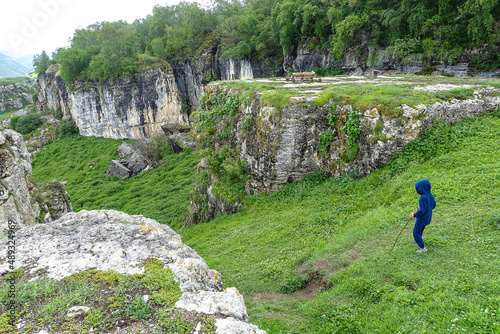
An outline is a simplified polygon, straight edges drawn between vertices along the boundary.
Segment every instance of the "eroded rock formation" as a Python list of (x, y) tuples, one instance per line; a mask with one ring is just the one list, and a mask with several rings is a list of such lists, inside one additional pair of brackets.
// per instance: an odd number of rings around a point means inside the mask
[(33, 225), (40, 212), (40, 207), (32, 195), (35, 188), (34, 184), (30, 180), (32, 171), (30, 154), (27, 150), (22, 135), (12, 130), (4, 130), (0, 132), (0, 222), (2, 229), (7, 230), (7, 221), (11, 220), (23, 225)]
[(28, 80), (22, 83), (16, 83), (4, 86), (0, 86), (0, 112), (4, 111), (8, 109), (16, 109), (21, 108), (26, 104), (34, 102), (32, 96), (35, 90), (34, 84), (34, 80)]
[[(41, 224), (18, 231), (16, 239), (16, 251), (15, 268), (25, 267), (24, 272), (32, 274), (44, 271), (48, 277), (57, 280), (89, 268), (105, 271), (112, 270), (124, 274), (142, 273), (143, 269), (141, 265), (146, 259), (153, 258), (159, 259), (172, 270), (174, 278), (178, 283), (183, 293), (175, 306), (181, 309), (216, 315), (217, 333), (266, 333), (247, 323), (248, 317), (243, 298), (236, 288), (224, 289), (220, 273), (209, 268), (205, 262), (194, 250), (182, 243), (180, 236), (167, 226), (142, 216), (133, 216), (117, 211), (83, 211), (76, 213), (68, 213), (56, 221), (49, 224)], [(5, 259), (8, 239), (4, 238), (0, 242), (0, 256)], [(9, 271), (9, 264), (5, 261), (0, 261), (0, 275)]]
[(57, 68), (39, 78), (40, 93), (39, 98), (39, 105), (41, 109), (61, 110), (65, 116), (69, 113), (80, 130), (80, 135), (102, 137), (118, 139), (125, 138), (139, 138), (150, 137), (163, 133), (161, 126), (167, 124), (188, 124), (188, 114), (186, 109), (183, 105), (181, 96), (176, 84), (171, 67), (167, 65), (163, 67), (155, 67), (127, 77), (113, 78), (100, 85), (96, 82), (90, 81), (78, 83), (70, 90), (58, 74)]
[[(297, 181), (312, 173), (319, 172), (331, 176), (352, 175), (365, 176), (385, 165), (394, 153), (400, 151), (411, 141), (416, 138), (438, 118), (449, 124), (490, 111), (496, 110), (500, 105), (500, 97), (496, 88), (479, 88), (474, 93), (474, 99), (466, 100), (456, 100), (412, 107), (403, 104), (401, 117), (390, 117), (375, 108), (364, 110), (354, 110), (351, 105), (338, 105), (332, 100), (321, 107), (305, 103), (315, 98), (310, 96), (290, 98), (291, 105), (279, 111), (261, 98), (263, 94), (257, 92), (251, 102), (242, 103), (239, 108), (240, 112), (232, 126), (230, 134), (225, 140), (214, 135), (213, 139), (215, 148), (228, 144), (240, 152), (240, 158), (248, 167), (250, 178), (246, 185), (246, 194), (275, 191), (288, 182)], [(224, 212), (223, 207), (231, 208), (224, 213), (233, 213), (234, 202), (216, 206), (219, 210), (199, 210), (206, 207), (207, 190), (211, 187), (210, 182), (202, 189), (197, 185), (193, 196), (186, 217), (186, 225), (207, 221)], [(344, 126), (351, 114), (356, 114), (359, 119), (360, 135), (353, 144), (348, 143), (349, 136)], [(209, 91), (217, 94), (231, 88), (213, 84)], [(335, 125), (328, 121), (332, 115), (332, 110), (335, 117)], [(437, 87), (431, 86), (424, 89), (447, 89), (447, 87)], [(215, 128), (228, 121), (223, 119)]]
[(71, 201), (65, 189), (64, 184), (56, 183), (41, 185), (39, 190), (30, 180), (32, 171), (31, 162), (31, 156), (27, 149), (24, 141), (22, 135), (12, 130), (4, 130), (0, 132), (0, 228), (7, 231), (7, 224), (9, 220), (14, 221), (20, 227), (34, 224), (38, 221), (42, 221), (49, 222), (60, 217), (64, 213), (72, 211)]

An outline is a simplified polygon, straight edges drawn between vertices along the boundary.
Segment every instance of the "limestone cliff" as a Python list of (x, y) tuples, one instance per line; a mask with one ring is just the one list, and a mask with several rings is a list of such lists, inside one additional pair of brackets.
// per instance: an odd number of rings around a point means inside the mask
[[(350, 104), (343, 104), (331, 98), (325, 105), (316, 105), (312, 102), (318, 98), (319, 91), (313, 91), (314, 85), (308, 92), (306, 84), (301, 84), (295, 95), (289, 98), (289, 105), (283, 108), (276, 108), (262, 92), (256, 92), (252, 98), (245, 98), (238, 108), (237, 114), (220, 116), (206, 133), (198, 132), (197, 137), (202, 146), (211, 141), (210, 145), (216, 149), (228, 144), (239, 152), (240, 158), (248, 168), (249, 180), (246, 184), (246, 194), (275, 191), (288, 182), (297, 181), (317, 171), (329, 176), (352, 175), (365, 176), (386, 164), (394, 153), (402, 150), (407, 143), (416, 138), (436, 119), (441, 119), (450, 124), (466, 118), (476, 116), (484, 112), (496, 110), (500, 105), (499, 90), (494, 88), (476, 88), (473, 99), (444, 101), (431, 104), (421, 104), (415, 107), (403, 105), (398, 108), (398, 116), (390, 115), (380, 107), (372, 107), (361, 109), (355, 108)], [(193, 196), (186, 220), (190, 224), (207, 220), (209, 194), (204, 193), (199, 196)], [(215, 101), (217, 94), (239, 94), (239, 87), (231, 87), (214, 84), (207, 87), (207, 100)], [(420, 90), (449, 90), (462, 87), (451, 85), (415, 86), (415, 94)], [(356, 139), (348, 129), (349, 118), (356, 119)], [(196, 189), (210, 189), (210, 183)], [(231, 207), (226, 203), (222, 202), (220, 207)], [(200, 123), (195, 121), (195, 128), (200, 129)], [(202, 122), (205, 117), (196, 117)], [(211, 218), (220, 213), (215, 211)], [(210, 138), (206, 135), (210, 133), (214, 134)]]
[(3, 229), (7, 230), (7, 222), (11, 220), (24, 225), (33, 225), (40, 212), (40, 208), (37, 202), (33, 198), (32, 194), (35, 187), (29, 179), (32, 171), (31, 164), (31, 157), (24, 143), (22, 135), (12, 130), (0, 131), (0, 223)]
[(171, 68), (167, 64), (165, 68), (158, 67), (152, 68), (127, 77), (113, 78), (102, 84), (93, 81), (79, 82), (69, 89), (58, 75), (57, 71), (39, 77), (40, 94), (39, 98), (42, 108), (61, 110), (65, 115), (69, 113), (80, 130), (80, 134), (87, 136), (95, 136), (119, 139), (124, 138), (140, 138), (149, 137), (163, 133), (161, 126), (169, 123), (178, 124), (188, 124), (188, 114), (184, 110), (181, 99)]
[(59, 65), (52, 65), (45, 74), (38, 77), (39, 92), (38, 97), (38, 107), (40, 111), (56, 110), (73, 119), (83, 136), (95, 136), (119, 139), (124, 138), (142, 138), (162, 134), (161, 126), (170, 125), (189, 125), (189, 115), (199, 107), (199, 102), (205, 91), (206, 85), (212, 80), (252, 79), (256, 77), (267, 77), (285, 74), (272, 60), (266, 62), (230, 59), (220, 60), (220, 47), (216, 44), (206, 48), (198, 58), (182, 61), (172, 61), (171, 66), (151, 68), (127, 77), (112, 78), (101, 84), (91, 80), (70, 85), (66, 84), (59, 75)]
[(474, 60), (475, 54), (474, 50), (465, 51), (453, 61), (431, 57), (421, 54), (411, 54), (403, 58), (397, 56), (388, 52), (386, 48), (376, 47), (365, 44), (349, 48), (344, 51), (341, 59), (334, 59), (332, 56), (332, 49), (326, 49), (320, 50), (315, 48), (311, 49), (306, 43), (296, 46), (294, 46), (291, 53), (285, 57), (283, 67), (295, 71), (308, 71), (314, 68), (327, 68), (333, 70), (342, 70), (345, 74), (356, 75), (371, 75), (373, 70), (378, 70), (382, 74), (411, 74), (420, 73), (425, 69), (432, 69), (436, 75), (445, 74), (463, 77), (469, 75), (477, 75), (485, 77), (498, 77), (500, 70), (489, 71), (485, 72), (480, 70), (477, 65), (477, 60)]
[(7, 230), (8, 220), (13, 221), (20, 226), (34, 225), (37, 222), (49, 222), (58, 218), (63, 214), (72, 210), (71, 201), (67, 193), (63, 184), (58, 183), (54, 183), (42, 185), (38, 188), (30, 181), (32, 171), (31, 162), (31, 156), (26, 147), (22, 135), (12, 130), (4, 130), (0, 132), (0, 229)]

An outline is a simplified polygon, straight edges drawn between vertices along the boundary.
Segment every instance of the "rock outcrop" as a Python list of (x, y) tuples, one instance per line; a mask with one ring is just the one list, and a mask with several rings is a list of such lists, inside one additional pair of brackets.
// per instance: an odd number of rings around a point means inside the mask
[(35, 188), (34, 184), (30, 180), (32, 171), (30, 154), (27, 150), (22, 135), (12, 130), (0, 131), (0, 223), (3, 230), (7, 229), (6, 223), (10, 220), (22, 225), (33, 225), (40, 212), (40, 207), (32, 195)]
[(496, 77), (500, 74), (500, 70), (484, 72), (478, 71), (477, 64), (473, 59), (474, 56), (472, 51), (467, 51), (452, 62), (442, 59), (425, 57), (423, 54), (411, 54), (403, 58), (398, 57), (394, 54), (388, 53), (386, 48), (374, 47), (366, 45), (358, 46), (350, 48), (344, 51), (342, 58), (338, 60), (334, 60), (331, 49), (310, 49), (306, 44), (295, 47), (290, 56), (285, 57), (283, 67), (291, 69), (298, 72), (311, 70), (317, 68), (336, 70), (342, 70), (345, 74), (356, 75), (371, 75), (373, 70), (377, 70), (382, 74), (420, 74), (425, 68), (429, 69), (433, 68), (434, 74), (440, 75), (445, 74), (463, 77), (471, 74), (475, 74), (485, 77)]
[[(499, 108), (500, 104), (499, 90), (494, 88), (481, 88), (474, 91), (474, 99), (445, 101), (413, 108), (405, 105), (401, 106), (401, 116), (391, 117), (376, 108), (361, 110), (355, 109), (349, 104), (337, 104), (332, 99), (324, 105), (316, 106), (306, 102), (316, 99), (314, 96), (290, 97), (291, 105), (279, 110), (261, 98), (263, 93), (257, 92), (251, 102), (246, 101), (240, 105), (239, 112), (230, 129), (230, 134), (223, 138), (214, 134), (212, 148), (222, 147), (227, 144), (240, 151), (240, 158), (248, 168), (249, 180), (246, 185), (246, 194), (275, 191), (288, 182), (298, 181), (308, 175), (318, 172), (331, 176), (352, 175), (365, 176), (385, 165), (394, 153), (400, 151), (411, 141), (416, 138), (438, 118), (449, 124)], [(209, 220), (221, 213), (232, 213), (236, 203), (224, 203), (224, 205), (211, 205), (215, 209), (209, 212), (206, 208), (211, 184), (218, 181), (209, 179), (200, 186), (196, 185), (186, 217), (186, 225)], [(349, 134), (344, 126), (351, 114), (359, 118), (359, 136), (353, 143), (349, 143)], [(232, 88), (214, 84), (208, 88), (212, 94), (226, 93)], [(218, 124), (212, 126), (217, 129), (228, 124), (226, 119), (222, 118)], [(442, 87), (430, 86), (419, 89), (452, 89), (457, 87)], [(331, 117), (335, 118), (335, 125), (330, 121)]]
[(27, 149), (24, 141), (22, 135), (12, 130), (4, 130), (0, 132), (0, 228), (7, 231), (7, 222), (10, 220), (15, 222), (19, 227), (31, 225), (38, 221), (42, 221), (49, 222), (57, 218), (64, 213), (72, 211), (70, 199), (63, 184), (54, 184), (42, 185), (38, 190), (30, 180), (32, 171), (31, 162), (31, 156)]
[(142, 151), (135, 146), (127, 143), (123, 141), (116, 150), (117, 156), (122, 160), (112, 160), (112, 161), (105, 175), (116, 176), (122, 179), (128, 178), (139, 174), (144, 171), (157, 167), (157, 165), (149, 160)]
[[(76, 213), (68, 213), (54, 222), (26, 228), (18, 232), (16, 238), (16, 247), (15, 269), (24, 266), (24, 272), (32, 275), (43, 271), (47, 277), (57, 280), (75, 273), (81, 272), (89, 268), (105, 271), (112, 270), (124, 274), (142, 273), (141, 263), (150, 258), (160, 259), (171, 270), (183, 293), (175, 306), (177, 308), (216, 316), (217, 333), (266, 333), (255, 326), (246, 323), (248, 317), (243, 298), (236, 288), (223, 289), (221, 274), (209, 268), (204, 261), (194, 250), (182, 243), (180, 236), (167, 226), (142, 216), (133, 216), (117, 211), (83, 211)], [(2, 259), (0, 266), (0, 274), (3, 275), (9, 271), (9, 264), (5, 261), (8, 239), (0, 239), (0, 252)]]
[(167, 66), (149, 69), (127, 77), (113, 78), (100, 85), (94, 81), (89, 81), (78, 83), (70, 90), (64, 83), (56, 70), (39, 77), (39, 109), (61, 110), (64, 115), (69, 113), (83, 136), (94, 136), (118, 139), (125, 138), (132, 138), (137, 139), (156, 135), (164, 133), (161, 126), (167, 124), (188, 124), (188, 114), (186, 108), (183, 108), (181, 96), (176, 84), (171, 67)]
[(5, 111), (8, 109), (15, 109), (22, 108), (27, 104), (33, 103), (33, 96), (35, 89), (34, 81), (30, 80), (26, 80), (25, 82), (21, 83), (16, 83), (4, 86), (0, 86), (0, 112)]
[[(492, 92), (483, 91), (475, 93), (476, 98), (472, 100), (456, 100), (428, 105), (423, 105), (413, 108), (403, 105), (403, 114), (401, 118), (393, 118), (383, 115), (375, 108), (363, 111), (353, 110), (352, 105), (336, 105), (333, 100), (324, 106), (294, 105), (283, 109), (279, 118), (275, 117), (275, 110), (256, 98), (253, 104), (243, 109), (241, 118), (250, 117), (250, 126), (248, 132), (241, 131), (240, 122), (231, 135), (232, 146), (241, 146), (241, 158), (250, 168), (251, 180), (248, 185), (248, 193), (275, 191), (287, 182), (299, 180), (312, 173), (322, 171), (333, 176), (339, 176), (343, 174), (353, 174), (365, 176), (386, 164), (393, 153), (401, 151), (407, 143), (414, 139), (430, 126), (434, 119), (442, 119), (449, 124), (490, 111), (496, 110), (500, 105), (500, 96), (489, 96)], [(358, 150), (354, 157), (345, 156), (349, 153), (348, 135), (343, 128), (349, 113), (359, 113), (361, 132), (357, 142)], [(319, 153), (320, 136), (328, 131), (333, 132), (333, 138), (325, 147), (325, 154)], [(330, 108), (334, 108), (337, 119), (335, 128), (328, 124), (328, 116)], [(381, 130), (377, 136), (375, 129), (377, 126)]]
[(190, 226), (195, 225), (201, 222), (207, 222), (222, 214), (232, 214), (237, 212), (241, 204), (237, 202), (236, 203), (228, 202), (213, 195), (213, 186), (218, 180), (209, 174), (204, 182), (199, 182), (198, 177), (201, 172), (210, 166), (207, 159), (203, 158), (197, 166), (197, 178), (194, 189), (191, 194), (190, 201), (185, 218), (185, 226)]

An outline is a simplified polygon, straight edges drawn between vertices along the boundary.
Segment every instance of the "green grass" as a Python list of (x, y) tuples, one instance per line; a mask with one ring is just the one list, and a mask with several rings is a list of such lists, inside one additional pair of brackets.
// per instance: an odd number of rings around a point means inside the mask
[[(99, 271), (93, 268), (66, 277), (57, 282), (44, 277), (34, 280), (24, 277), (22, 270), (16, 280), (16, 313), (23, 318), (23, 333), (38, 333), (42, 327), (49, 328), (51, 332), (84, 333), (116, 331), (117, 327), (125, 321), (135, 327), (138, 332), (160, 333), (171, 330), (180, 323), (174, 306), (181, 294), (178, 282), (174, 280), (172, 272), (159, 259), (149, 259), (144, 262), (144, 274), (125, 275), (112, 271)], [(6, 321), (6, 307), (12, 298), (9, 294), (10, 284), (3, 279), (0, 282), (0, 334), (10, 329)], [(196, 313), (192, 321), (182, 319), (182, 325), (194, 328), (199, 321), (207, 330), (213, 326), (212, 317)], [(66, 317), (69, 307), (83, 305), (90, 307), (89, 312), (70, 318)], [(142, 297), (146, 294), (151, 298), (147, 301)]]
[(1, 121), (12, 116), (15, 112), (19, 110), (20, 109), (17, 109), (15, 110), (0, 112), (0, 121)]
[[(34, 158), (34, 177), (36, 181), (68, 180), (68, 188), (76, 209), (116, 209), (147, 216), (168, 224), (181, 233), (184, 242), (196, 250), (212, 268), (221, 272), (226, 287), (236, 286), (246, 299), (250, 321), (270, 333), (423, 333), (443, 333), (454, 328), (467, 333), (495, 333), (499, 332), (500, 290), (500, 111), (449, 126), (440, 122), (412, 143), (384, 168), (363, 179), (334, 178), (325, 179), (317, 173), (300, 182), (285, 185), (277, 193), (247, 196), (243, 209), (235, 215), (218, 217), (213, 221), (185, 229), (181, 227), (198, 157), (193, 151), (169, 156), (169, 161), (159, 169), (128, 180), (121, 181), (103, 175), (120, 141), (91, 138), (66, 138), (50, 145)], [(412, 223), (406, 229), (391, 255), (386, 256), (396, 237), (419, 200), (413, 184), (422, 178), (430, 179), (437, 204), (432, 223), (425, 231), (424, 237), (429, 253), (416, 254), (411, 235)], [(313, 299), (299, 298), (303, 287), (320, 282), (324, 286)], [(90, 162), (97, 163), (91, 168), (87, 167)]]
[(376, 81), (370, 76), (363, 77), (361, 81), (370, 81), (368, 82), (357, 82), (361, 79), (346, 77), (342, 83), (337, 81), (332, 85), (325, 81), (318, 86), (290, 88), (285, 86), (286, 82), (282, 81), (263, 82), (255, 81), (224, 81), (219, 84), (237, 88), (240, 100), (253, 99), (255, 92), (262, 92), (261, 100), (267, 102), (278, 110), (291, 106), (290, 97), (310, 95), (315, 93), (303, 93), (302, 90), (309, 89), (322, 90), (317, 94), (318, 98), (311, 104), (319, 106), (326, 104), (332, 98), (336, 104), (352, 104), (354, 108), (364, 111), (375, 107), (383, 114), (390, 117), (398, 117), (402, 112), (401, 105), (405, 104), (414, 107), (420, 104), (432, 104), (436, 102), (448, 101), (454, 99), (469, 99), (474, 97), (473, 92), (475, 88), (459, 88), (448, 91), (430, 92), (419, 90), (414, 90), (414, 86), (420, 86), (440, 84), (467, 85), (472, 85), (476, 87), (493, 87), (500, 88), (500, 80), (468, 77), (464, 78), (456, 77), (403, 75), (391, 80), (387, 79)]
[[(453, 327), (463, 328), (468, 333), (495, 333), (499, 331), (500, 292), (500, 152), (500, 113), (496, 113), (464, 121), (452, 126), (440, 123), (386, 167), (363, 179), (323, 179), (318, 175), (297, 183), (287, 185), (274, 194), (248, 197), (243, 211), (235, 215), (217, 218), (212, 222), (192, 227), (182, 233), (183, 241), (198, 251), (211, 268), (221, 271), (226, 286), (236, 286), (246, 298), (251, 322), (272, 333), (420, 333), (424, 330), (434, 333), (442, 333)], [(406, 229), (391, 256), (386, 256), (396, 237), (419, 200), (413, 184), (423, 178), (428, 178), (432, 183), (437, 204), (432, 223), (423, 234), (429, 253), (417, 254), (412, 243), (411, 226)], [(278, 292), (292, 292), (319, 278), (328, 288), (311, 300), (299, 300)], [(433, 147), (433, 151), (419, 149), (426, 146)], [(443, 138), (442, 142), (433, 143), (437, 138)]]
[(324, 105), (332, 98), (337, 105), (351, 104), (355, 108), (362, 111), (377, 108), (381, 114), (391, 117), (396, 117), (402, 115), (402, 110), (401, 105), (405, 104), (409, 106), (414, 107), (420, 104), (431, 104), (455, 98), (464, 99), (469, 99), (474, 97), (473, 92), (474, 88), (463, 88), (433, 93), (421, 90), (414, 90), (414, 85), (402, 84), (384, 84), (374, 85), (370, 83), (362, 84), (332, 86), (319, 93), (319, 98), (312, 103), (318, 105)]
[[(194, 184), (195, 166), (201, 158), (190, 148), (185, 153), (175, 154), (171, 153), (166, 156), (167, 162), (155, 170), (151, 170), (129, 179), (121, 180), (115, 177), (105, 175), (111, 161), (117, 158), (115, 150), (120, 144), (121, 140), (88, 137), (66, 136), (62, 140), (54, 142), (35, 155), (33, 162), (33, 175), (32, 180), (37, 184), (56, 181), (67, 181), (66, 188), (72, 200), (74, 211), (105, 209), (115, 209), (131, 214), (140, 214), (166, 224), (177, 230), (182, 227), (189, 199), (189, 194)], [(91, 168), (90, 163), (95, 163)]]
[(27, 76), (24, 76), (20, 77), (2, 78), (0, 78), (0, 86), (7, 86), (16, 83), (21, 83), (27, 81), (29, 78)]

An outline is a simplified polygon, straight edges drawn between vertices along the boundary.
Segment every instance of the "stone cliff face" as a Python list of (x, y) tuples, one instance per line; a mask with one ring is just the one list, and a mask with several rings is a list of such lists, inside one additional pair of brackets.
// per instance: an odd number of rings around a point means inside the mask
[(215, 80), (252, 79), (256, 77), (265, 77), (284, 75), (284, 71), (272, 61), (263, 62), (231, 59), (219, 60), (219, 47), (214, 45), (203, 52), (199, 58), (183, 61), (174, 61), (166, 68), (154, 68), (126, 77), (113, 78), (100, 85), (93, 81), (77, 83), (70, 89), (60, 77), (58, 65), (52, 65), (45, 74), (38, 77), (39, 92), (38, 105), (40, 111), (59, 110), (65, 115), (71, 115), (82, 135), (105, 137), (118, 139), (125, 138), (138, 138), (149, 137), (163, 133), (161, 127), (167, 125), (189, 125), (189, 115), (199, 107), (199, 102), (209, 82)]
[[(127, 77), (114, 78), (100, 85), (91, 81), (80, 83), (69, 89), (58, 75), (58, 65), (52, 65), (45, 75), (39, 76), (39, 109), (44, 110), (49, 109), (62, 111), (66, 115), (71, 115), (79, 128), (82, 135), (115, 138), (142, 138), (162, 134), (161, 127), (168, 124), (189, 124), (189, 115), (198, 109), (200, 100), (208, 83), (215, 80), (249, 79), (282, 76), (294, 71), (309, 71), (315, 68), (325, 68), (343, 71), (347, 74), (362, 75), (372, 74), (372, 70), (378, 70), (382, 74), (414, 74), (428, 68), (434, 68), (436, 74), (449, 74), (459, 76), (465, 76), (477, 72), (476, 64), (471, 61), (471, 55), (463, 54), (453, 63), (425, 58), (420, 54), (411, 55), (403, 59), (387, 54), (385, 49), (364, 46), (346, 51), (342, 59), (334, 61), (330, 50), (309, 49), (304, 45), (295, 46), (290, 54), (285, 56), (282, 62), (276, 59), (256, 60), (220, 59), (220, 47), (215, 40), (213, 45), (206, 47), (198, 57), (183, 61), (172, 61), (171, 67), (150, 69)], [(500, 71), (480, 73), (481, 76), (497, 76)]]
[[(455, 100), (427, 105), (420, 105), (414, 108), (403, 105), (401, 116), (391, 117), (384, 115), (376, 108), (361, 110), (353, 109), (352, 105), (337, 105), (332, 99), (322, 107), (309, 104), (315, 97), (308, 96), (290, 97), (291, 105), (279, 111), (262, 98), (262, 93), (256, 93), (250, 103), (246, 101), (240, 105), (240, 112), (232, 124), (230, 133), (225, 139), (214, 137), (214, 148), (228, 144), (233, 148), (239, 150), (241, 159), (247, 167), (250, 178), (246, 185), (246, 194), (275, 191), (288, 182), (297, 181), (312, 173), (319, 172), (330, 176), (353, 175), (365, 176), (386, 164), (394, 153), (402, 150), (406, 144), (417, 137), (437, 119), (441, 119), (449, 124), (490, 111), (496, 110), (500, 105), (499, 90), (494, 88), (479, 88), (474, 93), (475, 98), (468, 100)], [(186, 223), (193, 224), (214, 218), (221, 210), (216, 211), (211, 215), (199, 216), (198, 211), (205, 204), (192, 200), (186, 218)], [(353, 114), (359, 119), (359, 136), (354, 143), (349, 143), (349, 135), (344, 125)], [(213, 84), (206, 89), (214, 94), (229, 91), (233, 88)], [(443, 87), (437, 86), (417, 87), (426, 90), (460, 88), (455, 86)], [(226, 116), (215, 128), (230, 123)], [(215, 207), (232, 207), (227, 203), (219, 202)], [(210, 198), (208, 192), (192, 198)], [(329, 120), (333, 113), (335, 120), (334, 124)], [(202, 189), (211, 189), (209, 184)], [(230, 213), (235, 210), (230, 210), (225, 213)]]
[(40, 212), (40, 208), (37, 202), (33, 199), (32, 194), (35, 187), (29, 179), (32, 171), (31, 164), (31, 157), (24, 143), (22, 135), (12, 130), (0, 131), (0, 223), (3, 229), (7, 229), (6, 225), (9, 220), (14, 221), (23, 225), (33, 225)]
[(16, 109), (21, 108), (25, 105), (29, 103), (33, 103), (33, 98), (32, 96), (35, 90), (34, 84), (34, 80), (27, 80), (26, 82), (0, 86), (0, 112), (5, 111), (8, 109)]
[(37, 221), (49, 222), (60, 217), (64, 213), (72, 211), (71, 202), (63, 184), (57, 183), (43, 185), (38, 189), (30, 180), (32, 171), (31, 162), (31, 156), (26, 147), (22, 135), (12, 130), (0, 131), (0, 228), (7, 231), (7, 224), (9, 220), (13, 221), (19, 226), (33, 225)]
[(310, 49), (304, 45), (296, 47), (290, 56), (286, 57), (284, 64), (284, 68), (291, 69), (295, 71), (308, 71), (314, 68), (329, 68), (333, 70), (342, 70), (345, 74), (356, 75), (371, 75), (373, 70), (378, 70), (382, 74), (412, 74), (419, 73), (425, 68), (429, 68), (434, 67), (435, 74), (448, 74), (461, 77), (476, 73), (480, 76), (487, 77), (496, 77), (500, 74), (499, 70), (479, 73), (475, 63), (471, 59), (471, 54), (466, 53), (458, 57), (454, 62), (438, 59), (430, 59), (421, 54), (411, 54), (404, 58), (400, 58), (392, 54), (387, 54), (385, 48), (377, 48), (365, 46), (348, 49), (344, 53), (342, 59), (336, 60), (332, 58), (331, 50), (327, 50)]
[[(476, 99), (462, 101), (456, 100), (428, 105), (421, 105), (416, 108), (403, 106), (403, 117), (391, 118), (383, 115), (375, 108), (363, 111), (353, 110), (352, 105), (336, 105), (333, 100), (324, 106), (300, 105), (293, 105), (281, 111), (281, 116), (277, 117), (275, 109), (262, 102), (257, 95), (252, 104), (242, 109), (242, 113), (230, 136), (231, 145), (241, 147), (241, 158), (250, 169), (251, 180), (248, 185), (247, 192), (251, 193), (275, 191), (287, 182), (299, 180), (312, 173), (322, 171), (332, 176), (355, 173), (360, 176), (364, 176), (385, 165), (393, 153), (401, 151), (407, 143), (419, 136), (436, 119), (442, 119), (448, 124), (486, 112), (496, 110), (500, 105), (500, 97), (494, 95), (495, 89), (483, 89), (475, 92)], [(361, 132), (357, 141), (357, 153), (353, 152), (354, 156), (348, 157), (349, 151), (348, 136), (344, 128), (348, 115), (354, 112), (359, 115)], [(327, 132), (332, 132), (332, 138), (324, 146), (324, 151), (320, 150), (321, 136)], [(327, 117), (331, 108), (335, 110), (337, 120), (335, 126), (329, 125)], [(245, 118), (249, 119), (250, 125), (247, 131), (242, 131), (243, 122)], [(377, 136), (375, 127), (381, 129)]]
[(43, 105), (45, 99), (47, 108), (56, 110), (60, 109), (65, 114), (71, 114), (82, 135), (112, 138), (142, 138), (162, 134), (161, 126), (169, 123), (178, 124), (188, 124), (188, 116), (183, 107), (180, 94), (178, 90), (170, 67), (164, 68), (157, 67), (152, 69), (146, 70), (131, 76), (111, 79), (101, 85), (91, 81), (76, 84), (71, 91), (56, 73), (43, 76), (39, 79), (40, 97)]

